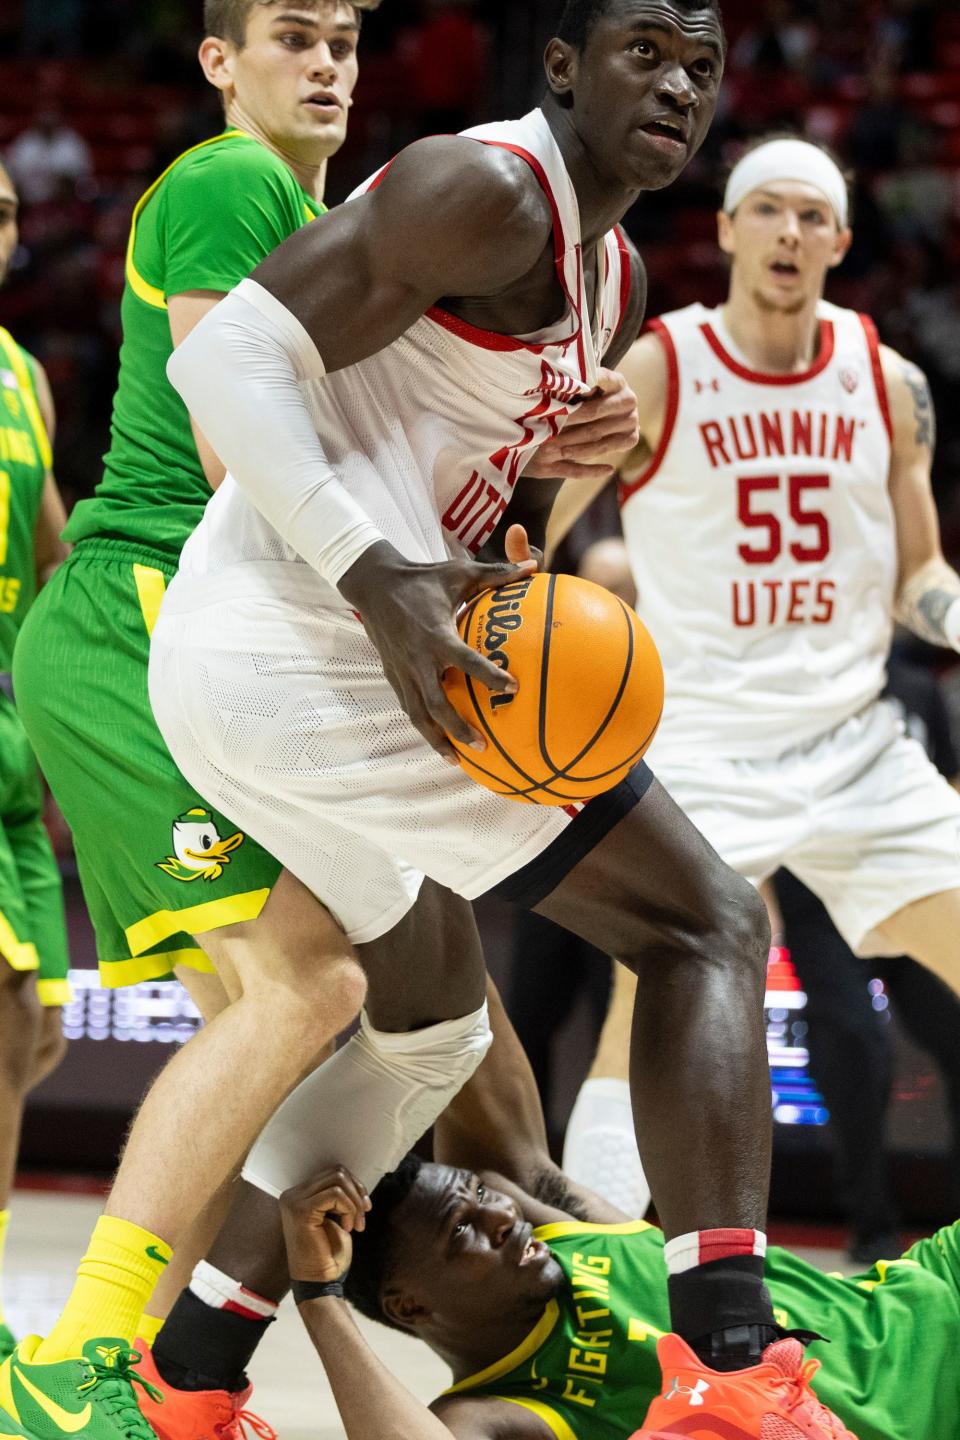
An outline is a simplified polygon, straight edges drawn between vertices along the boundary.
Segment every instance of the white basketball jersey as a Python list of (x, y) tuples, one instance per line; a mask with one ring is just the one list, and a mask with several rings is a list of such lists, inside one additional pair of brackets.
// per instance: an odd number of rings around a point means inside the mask
[[(563, 320), (534, 337), (516, 338), (479, 329), (439, 308), (433, 308), (390, 346), (362, 362), (305, 386), (310, 412), (327, 458), (340, 480), (394, 546), (411, 561), (433, 562), (477, 552), (496, 526), (524, 468), (540, 444), (558, 433), (574, 405), (596, 388), (601, 360), (620, 324), (630, 287), (629, 258), (620, 231), (609, 232), (596, 248), (597, 283), (593, 314), (589, 314), (577, 197), (571, 180), (543, 112), (535, 110), (519, 121), (490, 124), (465, 132), (468, 138), (514, 151), (530, 166), (553, 208), (556, 270), (568, 303)], [(228, 475), (183, 553), (181, 574), (207, 577), (229, 570), (218, 590), (237, 584), (243, 594), (307, 589), (316, 602), (343, 608), (344, 600), (289, 548)], [(387, 167), (356, 193), (376, 188)]]
[(734, 352), (719, 311), (695, 304), (653, 322), (669, 366), (663, 438), (645, 471), (620, 491), (623, 527), (639, 594), (638, 607), (662, 652), (668, 697), (653, 759), (711, 754), (731, 758), (771, 757), (831, 729), (875, 698), (882, 689), (891, 633), (897, 566), (894, 519), (888, 488), (892, 431), (876, 333), (869, 319), (824, 302), (819, 307), (820, 343), (817, 361), (804, 374), (768, 375), (756, 372)]

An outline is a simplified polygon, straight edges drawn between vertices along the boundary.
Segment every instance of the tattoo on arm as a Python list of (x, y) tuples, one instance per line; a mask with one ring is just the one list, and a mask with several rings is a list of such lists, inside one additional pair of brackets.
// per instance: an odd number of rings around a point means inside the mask
[(896, 609), (897, 618), (915, 635), (935, 645), (954, 646), (956, 637), (946, 631), (946, 618), (951, 608), (960, 598), (960, 577), (944, 560), (933, 562), (906, 584), (899, 597)]
[(902, 368), (902, 376), (913, 397), (916, 428), (915, 443), (931, 450), (935, 449), (936, 437), (935, 414), (928, 382), (922, 371), (916, 366), (908, 362)]
[(943, 644), (947, 641), (944, 625), (947, 613), (951, 606), (960, 596), (960, 587), (952, 591), (936, 588), (931, 589), (917, 599), (914, 623), (911, 627), (919, 636), (935, 644)]
[(589, 1219), (583, 1200), (572, 1192), (564, 1174), (557, 1170), (544, 1170), (534, 1177), (532, 1188), (534, 1197), (552, 1208), (566, 1212), (575, 1220), (585, 1221)]

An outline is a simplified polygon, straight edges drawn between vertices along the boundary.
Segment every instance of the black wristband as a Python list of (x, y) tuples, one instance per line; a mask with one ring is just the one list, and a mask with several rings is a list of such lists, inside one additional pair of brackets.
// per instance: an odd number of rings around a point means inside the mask
[(322, 1282), (307, 1280), (291, 1280), (291, 1289), (294, 1300), (297, 1305), (313, 1299), (331, 1297), (343, 1299), (345, 1294), (344, 1287), (345, 1275), (339, 1279), (329, 1282)]

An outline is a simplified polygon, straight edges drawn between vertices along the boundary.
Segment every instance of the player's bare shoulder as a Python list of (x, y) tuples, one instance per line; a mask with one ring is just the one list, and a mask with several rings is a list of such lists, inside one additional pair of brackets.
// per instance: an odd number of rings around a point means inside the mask
[(882, 345), (880, 349), (881, 364), (889, 402), (895, 452), (903, 454), (922, 452), (933, 453), (936, 443), (936, 419), (929, 385), (925, 373), (919, 366), (888, 346)]
[(551, 238), (553, 221), (549, 201), (527, 162), (511, 151), (458, 135), (434, 137), (412, 144), (394, 160), (374, 193), (380, 206), (390, 212), (394, 224), (399, 210), (416, 217), (422, 240), (425, 233), (446, 252), (448, 265), (462, 255), (463, 294), (491, 294), (532, 270)]

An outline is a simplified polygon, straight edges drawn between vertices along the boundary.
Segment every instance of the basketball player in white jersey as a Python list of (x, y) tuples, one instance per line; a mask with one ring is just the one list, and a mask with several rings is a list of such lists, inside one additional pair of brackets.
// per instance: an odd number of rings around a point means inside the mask
[[(757, 884), (784, 864), (821, 898), (847, 943), (861, 956), (908, 953), (960, 990), (960, 799), (880, 697), (895, 618), (928, 642), (960, 651), (960, 579), (943, 557), (930, 480), (935, 422), (926, 378), (918, 368), (878, 341), (871, 320), (823, 300), (825, 282), (850, 245), (847, 185), (835, 162), (814, 144), (775, 138), (748, 152), (731, 174), (719, 223), (719, 244), (731, 261), (729, 297), (716, 311), (696, 304), (655, 321), (621, 367), (638, 399), (643, 440), (620, 470), (623, 529), (644, 616), (662, 652), (667, 678), (667, 705), (654, 753), (659, 779), (732, 867)], [(621, 983), (609, 1018), (607, 1041), (627, 1024), (633, 995)], [(588, 497), (570, 490), (558, 502), (557, 536)], [(616, 1126), (616, 1115), (593, 1111), (598, 1125)]]
[[(757, 895), (724, 866), (642, 766), (618, 789), (568, 813), (517, 805), (474, 786), (455, 764), (444, 732), (482, 744), (446, 704), (439, 677), (454, 665), (508, 696), (516, 682), (459, 642), (453, 612), (480, 581), (474, 556), (495, 531), (531, 454), (597, 386), (602, 361), (641, 297), (617, 222), (642, 191), (669, 184), (703, 140), (715, 106), (725, 50), (717, 10), (696, 0), (570, 0), (546, 52), (547, 97), (527, 118), (411, 146), (345, 206), (281, 248), (190, 334), (170, 364), (170, 375), (229, 474), (187, 547), (154, 634), (150, 696), (172, 754), (205, 795), (230, 798), (230, 810), (326, 902), (354, 941), (386, 934), (412, 904), (420, 871), (469, 899), (494, 890), (552, 918), (629, 964), (639, 974), (637, 1118), (665, 1230), (674, 1321), (718, 1406), (752, 1395), (745, 1435), (759, 1435), (794, 1406), (805, 1379), (757, 1362), (778, 1334), (762, 1276), (770, 1123), (762, 1008), (768, 926)], [(368, 1185), (395, 1160), (394, 1114), (351, 1113), (351, 1076), (333, 1061), (325, 1105), (304, 1110), (295, 1091), (249, 1157), (247, 1175), (275, 1192), (316, 1171), (318, 1141)], [(355, 873), (371, 856), (380, 858), (384, 883), (357, 888)], [(526, 533), (513, 527), (506, 549), (528, 575)], [(522, 498), (549, 503), (553, 488), (528, 482)], [(814, 1414), (809, 1437), (831, 1433)]]

